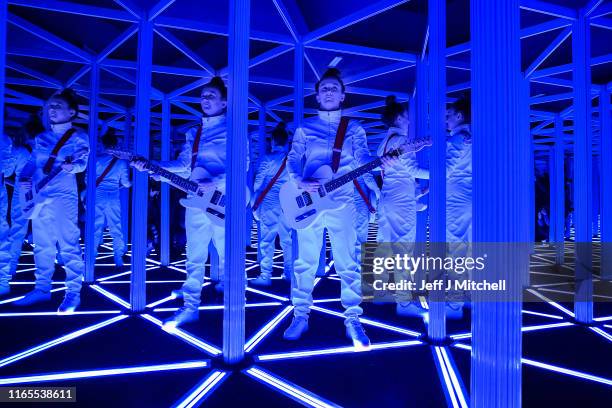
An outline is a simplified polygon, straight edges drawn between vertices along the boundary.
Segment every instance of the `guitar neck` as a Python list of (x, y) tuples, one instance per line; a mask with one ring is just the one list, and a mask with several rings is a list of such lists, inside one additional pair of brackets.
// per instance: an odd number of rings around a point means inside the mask
[(173, 185), (177, 188), (185, 192), (190, 193), (197, 193), (199, 187), (197, 183), (185, 178), (179, 176), (148, 160), (146, 160), (145, 168), (154, 174), (162, 177), (167, 180)]
[(330, 192), (348, 183), (366, 173), (380, 166), (382, 162), (380, 158), (376, 158), (376, 159), (362, 166), (361, 166), (342, 176), (329, 182), (325, 183), (324, 187), (327, 192)]

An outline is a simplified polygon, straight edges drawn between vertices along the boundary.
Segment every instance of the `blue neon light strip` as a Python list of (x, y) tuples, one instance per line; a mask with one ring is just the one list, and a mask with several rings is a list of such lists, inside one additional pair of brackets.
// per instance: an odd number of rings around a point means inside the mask
[[(13, 313), (9, 312), (5, 313), (0, 313), (0, 317), (23, 317), (46, 316), (66, 316), (68, 315), (58, 313), (56, 310), (51, 312), (17, 312)], [(99, 315), (114, 314), (118, 314), (123, 313), (119, 310), (108, 310), (104, 311), (76, 311), (72, 312), (69, 316), (82, 315)]]
[[(256, 361), (268, 361), (292, 359), (328, 355), (361, 352), (356, 350), (353, 346), (345, 346), (343, 347), (330, 348), (326, 349), (310, 350), (282, 353), (266, 354), (254, 357)], [(410, 340), (408, 341), (401, 341), (385, 343), (372, 344), (368, 350), (370, 351), (387, 349), (400, 348), (424, 344), (418, 340)]]
[(544, 313), (537, 312), (525, 310), (522, 310), (522, 313), (526, 314), (533, 315), (555, 319), (561, 320), (564, 318), (562, 317), (557, 315), (553, 315)]
[(130, 271), (128, 271), (120, 273), (102, 278), (98, 279), (97, 280), (98, 283), (112, 279), (118, 277), (128, 275), (132, 273), (131, 269)]
[(126, 315), (120, 315), (102, 322), (73, 332), (58, 338), (36, 346), (14, 355), (1, 360), (0, 361), (0, 368), (48, 349), (94, 331), (129, 317)]
[(522, 327), (521, 330), (523, 332), (527, 332), (540, 330), (553, 328), (564, 327), (573, 326), (574, 324), (570, 322), (565, 322), (561, 323), (558, 323), (541, 325), (531, 326)]
[(532, 289), (527, 289), (527, 291), (533, 294), (564, 313), (572, 317), (575, 317), (575, 314), (564, 307), (545, 296)]
[[(362, 323), (388, 330), (404, 334), (415, 337), (421, 336), (421, 333), (414, 331), (391, 325), (366, 318), (360, 317), (359, 319)], [(312, 306), (311, 309), (319, 311), (328, 314), (344, 318), (344, 316), (342, 313), (333, 311), (323, 308), (316, 306)]]
[(185, 398), (174, 405), (173, 408), (191, 408), (198, 405), (209, 395), (229, 376), (228, 372), (218, 370), (214, 370), (211, 374), (206, 377), (201, 383), (197, 385), (193, 391), (188, 394)]
[(280, 322), (293, 310), (293, 306), (288, 306), (271, 320), (263, 327), (253, 336), (248, 341), (245, 345), (245, 352), (249, 352), (253, 350), (271, 331), (275, 329)]
[(260, 294), (264, 296), (270, 297), (281, 301), (289, 301), (289, 299), (288, 298), (276, 295), (250, 287), (246, 287), (246, 290), (255, 293)]
[(595, 327), (590, 327), (590, 331), (591, 330), (596, 333), (603, 337), (609, 341), (612, 342), (612, 335), (599, 328)]
[(458, 408), (459, 406), (458, 400), (451, 381), (448, 371), (438, 347), (434, 347), (434, 351), (436, 356), (436, 364), (440, 373), (442, 374), (442, 378), (446, 389), (445, 393), (451, 401), (451, 406), (454, 408)]
[[(522, 363), (528, 365), (552, 371), (571, 376), (588, 380), (600, 383), (607, 385), (612, 386), (612, 380), (605, 378), (574, 370), (556, 366), (524, 358), (522, 358)], [(471, 351), (471, 346), (465, 344), (457, 343), (452, 346), (464, 350)]]
[[(280, 306), (283, 304), (279, 302), (261, 302), (263, 303), (257, 303), (247, 304), (244, 306), (248, 308), (261, 307)], [(206, 306), (199, 306), (197, 310), (223, 310), (225, 305), (208, 305)], [(160, 312), (177, 311), (180, 307), (169, 307), (165, 308), (155, 308), (152, 312)]]
[[(218, 348), (205, 342), (202, 340), (178, 328), (174, 328), (172, 331), (165, 331), (170, 334), (178, 337), (184, 340), (189, 344), (214, 356), (222, 355), (222, 351)], [(159, 320), (148, 314), (141, 314), (140, 317), (151, 322), (157, 326), (162, 327), (163, 325), (162, 321)]]
[(126, 308), (130, 308), (130, 304), (117, 296), (100, 287), (97, 285), (90, 285), (90, 287), (104, 296), (124, 307)]
[(467, 403), (465, 395), (466, 395), (466, 391), (463, 384), (460, 380), (455, 366), (451, 358), (448, 354), (446, 347), (440, 347), (439, 350), (441, 354), (443, 362), (445, 365), (450, 376), (452, 386), (459, 400), (460, 406), (463, 408), (467, 408), (469, 404)]
[[(0, 301), (0, 304), (4, 304), (13, 302), (24, 298), (26, 296), (24, 295), (16, 297), (8, 299), (7, 299)], [(50, 292), (51, 293), (66, 290), (66, 289), (65, 285), (64, 287), (52, 289)]]
[(251, 367), (245, 371), (245, 373), (258, 380), (272, 387), (295, 400), (309, 407), (324, 408), (339, 408), (339, 406), (328, 401), (305, 389), (273, 375), (268, 372), (256, 367)]
[(78, 371), (27, 376), (7, 378), (0, 378), (0, 385), (47, 382), (50, 381), (56, 381), (85, 378), (92, 378), (119, 375), (143, 373), (165, 371), (187, 369), (203, 368), (208, 367), (208, 361), (202, 360), (200, 361), (193, 361), (178, 363), (131, 367), (96, 370)]

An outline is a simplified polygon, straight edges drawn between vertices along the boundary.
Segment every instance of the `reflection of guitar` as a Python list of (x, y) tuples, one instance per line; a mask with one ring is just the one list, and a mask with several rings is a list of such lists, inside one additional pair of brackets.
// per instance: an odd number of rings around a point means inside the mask
[[(113, 149), (107, 149), (108, 153), (120, 159), (131, 161), (138, 159), (145, 162), (145, 169), (150, 173), (148, 174), (162, 177), (164, 181), (176, 188), (187, 193), (187, 198), (180, 199), (180, 204), (186, 208), (198, 209), (204, 212), (213, 224), (220, 226), (225, 226), (225, 209), (226, 201), (224, 181), (219, 182), (215, 188), (204, 192), (200, 191), (197, 180), (212, 180), (213, 176), (210, 175), (207, 170), (201, 167), (195, 167), (191, 173), (190, 178), (184, 178), (177, 175), (148, 160), (143, 158), (128, 151)], [(250, 200), (249, 191), (247, 187), (247, 202)]]
[[(308, 227), (326, 212), (343, 208), (347, 203), (334, 199), (334, 191), (344, 185), (381, 165), (382, 159), (378, 158), (335, 179), (330, 166), (325, 165), (320, 167), (311, 177), (320, 181), (321, 185), (317, 192), (310, 193), (299, 187), (292, 181), (287, 182), (280, 188), (279, 196), (282, 210), (290, 227), (296, 229), (303, 229)], [(415, 152), (431, 144), (431, 140), (418, 140), (413, 143), (405, 144), (388, 152), (385, 156), (396, 157), (407, 152)]]
[[(44, 188), (58, 175), (63, 171), (61, 164), (53, 169), (51, 171), (47, 176), (34, 185), (32, 187), (29, 191), (25, 192), (24, 189), (20, 189), (20, 200), (23, 216), (27, 219), (32, 219), (37, 217), (42, 207), (50, 201), (50, 198), (46, 196)], [(62, 164), (69, 164), (84, 157), (89, 153), (88, 149), (83, 148), (74, 152), (73, 156), (68, 156)]]

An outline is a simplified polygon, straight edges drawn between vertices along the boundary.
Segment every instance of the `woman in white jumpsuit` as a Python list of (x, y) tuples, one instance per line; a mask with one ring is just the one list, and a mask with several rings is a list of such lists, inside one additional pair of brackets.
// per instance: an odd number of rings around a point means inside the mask
[[(385, 158), (384, 155), (411, 142), (412, 138), (408, 135), (409, 127), (408, 110), (406, 106), (397, 102), (394, 96), (389, 96), (387, 100), (382, 119), (388, 127), (388, 131), (377, 151), (377, 155), (383, 158), (382, 174), (383, 182), (378, 209), (378, 230), (377, 241), (388, 247), (382, 249), (393, 249), (395, 253), (413, 255), (415, 245), (417, 224), (416, 220), (417, 204), (415, 193), (415, 179), (429, 179), (429, 171), (419, 167), (415, 152), (407, 152), (396, 158)], [(397, 314), (411, 316), (419, 316), (425, 313), (419, 302), (413, 301), (410, 291), (396, 291), (395, 296)], [(396, 282), (412, 279), (410, 274), (403, 270), (394, 270), (394, 278)], [(387, 275), (383, 276), (383, 280), (388, 279)]]
[[(201, 124), (189, 130), (186, 134), (186, 141), (176, 160), (158, 163), (165, 169), (188, 178), (192, 171), (192, 158), (194, 158), (193, 168), (201, 167), (209, 173), (210, 178), (197, 180), (201, 190), (210, 190), (225, 183), (226, 161), (227, 124), (226, 120), (227, 89), (221, 77), (213, 77), (211, 81), (203, 86), (201, 94), (201, 107), (204, 113)], [(199, 209), (187, 208), (185, 212), (185, 223), (187, 243), (186, 248), (187, 259), (186, 263), (187, 277), (181, 289), (185, 304), (172, 317), (164, 321), (164, 328), (170, 329), (199, 319), (199, 307), (201, 300), (201, 293), (205, 272), (205, 263), (208, 257), (208, 246), (212, 242), (219, 256), (220, 281), (216, 286), (217, 291), (223, 291), (223, 281), (225, 246), (225, 227), (213, 224), (205, 213)], [(139, 171), (144, 171), (144, 162), (137, 160), (131, 163)], [(193, 146), (199, 132), (200, 136), (197, 155), (193, 156)], [(247, 166), (249, 158), (247, 154)]]
[[(55, 268), (55, 259), (58, 246), (63, 261), (66, 274), (66, 295), (58, 310), (61, 313), (71, 313), (80, 303), (80, 294), (84, 271), (84, 265), (80, 243), (80, 231), (77, 224), (78, 214), (78, 197), (76, 175), (86, 169), (89, 152), (89, 140), (85, 132), (72, 126), (72, 120), (76, 117), (78, 110), (78, 102), (76, 94), (69, 88), (52, 96), (46, 106), (50, 129), (36, 136), (31, 158), (21, 173), (19, 188), (27, 190), (46, 176), (45, 167), (54, 148), (63, 136), (72, 131), (71, 136), (60, 149), (54, 162), (53, 168), (60, 166), (62, 170), (45, 188), (44, 195), (51, 201), (43, 206), (38, 216), (32, 220), (34, 248), (34, 258), (37, 269), (35, 273), (36, 279), (35, 288), (22, 299), (14, 303), (18, 305), (27, 305), (49, 300), (52, 278)], [(66, 163), (68, 157), (73, 159)]]
[[(290, 279), (293, 274), (292, 244), (291, 229), (287, 224), (281, 209), (279, 199), (279, 192), (281, 187), (288, 179), (288, 174), (285, 168), (265, 196), (256, 211), (259, 220), (260, 234), (259, 244), (260, 260), (260, 275), (250, 283), (259, 286), (270, 286), (271, 282), (276, 235), (279, 235), (284, 261), (284, 275)], [(254, 199), (259, 198), (272, 179), (276, 175), (287, 156), (288, 148), (287, 142), (288, 136), (286, 130), (277, 128), (273, 133), (273, 144), (272, 151), (264, 157), (257, 172), (254, 184)]]
[[(335, 264), (335, 268), (341, 280), (341, 301), (344, 308), (346, 334), (357, 348), (367, 348), (371, 344), (357, 316), (362, 315), (361, 302), (361, 277), (359, 264), (356, 258), (356, 234), (353, 222), (355, 216), (354, 187), (351, 182), (335, 190), (334, 195), (337, 200), (346, 203), (345, 207), (327, 212), (307, 228), (297, 230), (298, 252), (294, 265), (295, 284), (292, 290), (292, 302), (295, 308), (293, 321), (283, 334), (286, 340), (297, 340), (307, 331), (310, 308), (313, 302), (312, 293), (320, 256), (324, 230), (328, 231)], [(322, 166), (332, 164), (332, 152), (341, 118), (340, 106), (345, 97), (345, 88), (339, 73), (336, 69), (328, 69), (316, 85), (316, 97), (320, 107), (317, 116), (305, 120), (302, 126), (296, 130), (287, 163), (287, 168), (292, 181), (305, 190), (315, 193), (320, 185), (315, 173)], [(337, 175), (345, 174), (360, 165), (366, 164), (370, 160), (365, 131), (356, 121), (349, 121), (341, 150)]]
[[(127, 188), (131, 187), (129, 166), (125, 160), (115, 160), (112, 166), (96, 188), (94, 242), (94, 259), (97, 255), (98, 245), (102, 242), (102, 238), (104, 227), (108, 226), (113, 242), (114, 262), (117, 267), (123, 266), (123, 260), (122, 258), (126, 251), (126, 244), (123, 235), (121, 219), (121, 210), (120, 188)], [(114, 159), (112, 155), (102, 152), (97, 156), (96, 171), (96, 179), (98, 179)], [(111, 133), (106, 133), (102, 139), (102, 143), (105, 148), (112, 148), (117, 146), (117, 139), (115, 135)]]
[(13, 172), (15, 166), (15, 162), (12, 155), (12, 142), (9, 137), (0, 132), (0, 297), (9, 293), (9, 282), (11, 278), (10, 269), (10, 245), (9, 236), (10, 228), (7, 221), (8, 201), (8, 196), (5, 184), (5, 178), (10, 176)]

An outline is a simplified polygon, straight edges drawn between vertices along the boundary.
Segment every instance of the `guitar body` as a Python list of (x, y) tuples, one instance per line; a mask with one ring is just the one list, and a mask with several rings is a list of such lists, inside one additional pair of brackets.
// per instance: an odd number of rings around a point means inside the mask
[[(221, 181), (216, 188), (205, 192), (193, 193), (188, 193), (188, 197), (179, 200), (180, 204), (186, 208), (202, 210), (212, 223), (217, 226), (225, 226), (225, 220), (226, 197), (225, 192), (225, 181)], [(214, 178), (203, 168), (197, 167), (193, 169), (190, 180), (194, 181), (205, 180), (211, 180)], [(247, 204), (250, 199), (250, 192), (248, 188), (246, 190), (246, 198)]]
[[(302, 229), (307, 228), (327, 212), (340, 209), (346, 206), (348, 203), (334, 200), (334, 193), (325, 193), (323, 188), (321, 187), (318, 192), (309, 193), (298, 187), (293, 181), (287, 181), (281, 188), (279, 192), (279, 198), (283, 212), (289, 226), (295, 229)], [(319, 180), (322, 185), (329, 181), (333, 180), (333, 172), (329, 166), (322, 166), (313, 174), (311, 178)]]
[(33, 192), (33, 190), (25, 194), (21, 188), (19, 198), (24, 218), (29, 219), (33, 219), (37, 217), (44, 206), (49, 203), (50, 199), (41, 192)]

